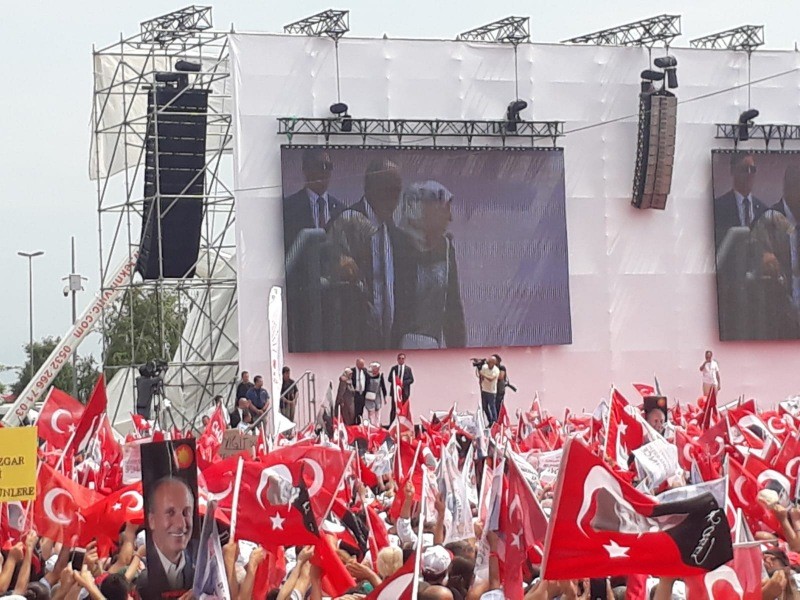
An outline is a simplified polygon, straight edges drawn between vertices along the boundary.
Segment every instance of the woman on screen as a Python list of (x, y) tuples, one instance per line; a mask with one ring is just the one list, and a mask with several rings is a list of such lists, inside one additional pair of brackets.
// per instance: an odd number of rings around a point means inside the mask
[(416, 277), (415, 301), (415, 327), (401, 339), (401, 347), (405, 349), (418, 349), (463, 347), (466, 343), (464, 314), (459, 285), (455, 252), (452, 235), (448, 230), (452, 218), (451, 205), (454, 195), (438, 181), (426, 181), (412, 184), (404, 191), (401, 226), (407, 230), (417, 244), (419, 252)]

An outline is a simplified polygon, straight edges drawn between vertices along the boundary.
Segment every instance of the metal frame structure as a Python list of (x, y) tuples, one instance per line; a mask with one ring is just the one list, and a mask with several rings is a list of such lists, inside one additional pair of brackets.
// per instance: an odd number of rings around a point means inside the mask
[[(210, 90), (206, 132), (207, 140), (203, 202), (204, 212), (197, 275), (188, 278), (147, 281), (132, 277), (125, 284), (127, 292), (141, 291), (158, 297), (157, 324), (162, 355), (145, 358), (169, 361), (166, 397), (198, 397), (196, 405), (182, 407), (191, 419), (217, 394), (228, 396), (232, 378), (216, 379), (221, 366), (238, 370), (238, 360), (217, 358), (222, 340), (238, 349), (238, 342), (223, 331), (236, 310), (236, 270), (230, 266), (235, 251), (233, 190), (229, 187), (231, 164), (232, 125), (225, 83), (229, 77), (227, 32), (212, 31), (211, 8), (191, 6), (142, 23), (140, 33), (101, 49), (93, 49), (94, 69), (92, 164), (96, 179), (101, 286), (108, 286), (107, 275), (121, 257), (128, 257), (138, 250), (144, 201), (143, 194), (145, 139), (148, 124), (147, 95), (157, 72), (172, 71), (178, 59), (202, 64), (200, 72), (188, 73), (190, 87)], [(165, 307), (161, 300), (166, 295), (176, 298), (181, 309), (199, 314), (191, 326), (179, 332), (166, 331)], [(134, 356), (137, 337), (132, 310), (127, 310), (130, 316), (130, 356)], [(121, 315), (135, 294), (125, 293), (122, 301), (109, 308)], [(166, 341), (178, 334), (180, 356), (170, 356)], [(138, 363), (107, 368), (135, 373)], [(135, 398), (135, 381), (124, 382)], [(105, 336), (103, 342), (103, 365), (108, 360)], [(158, 111), (151, 115), (157, 136)], [(105, 333), (109, 314), (105, 314), (100, 326)], [(220, 295), (226, 298), (223, 306), (216, 304)], [(158, 207), (161, 198), (157, 192), (154, 201)], [(122, 406), (123, 415), (133, 409)], [(225, 275), (218, 276), (224, 266)]]
[(327, 36), (335, 40), (339, 39), (350, 30), (349, 25), (349, 10), (341, 10), (329, 9), (322, 12), (289, 24), (284, 27), (284, 33), (305, 35), (318, 37)]
[(473, 41), (499, 43), (509, 43), (515, 45), (530, 42), (529, 17), (521, 17), (511, 16), (465, 32), (459, 34), (455, 39), (459, 41)]
[(753, 51), (764, 44), (764, 26), (748, 25), (744, 25), (739, 27), (701, 37), (690, 41), (690, 46), (694, 48), (715, 49), (725, 49), (737, 51), (745, 51), (749, 53)]
[(593, 33), (565, 40), (561, 43), (625, 46), (652, 46), (662, 41), (667, 48), (675, 38), (681, 35), (681, 15), (664, 15), (654, 17), (603, 30)]
[(360, 137), (364, 146), (370, 140), (386, 143), (386, 138), (393, 139), (397, 146), (403, 146), (404, 139), (410, 146), (430, 139), (434, 148), (440, 139), (447, 139), (447, 145), (453, 145), (456, 139), (466, 140), (467, 147), (475, 147), (472, 142), (476, 138), (499, 139), (504, 147), (509, 140), (520, 140), (529, 142), (532, 147), (538, 140), (549, 140), (555, 148), (558, 140), (563, 134), (563, 121), (516, 121), (516, 132), (509, 132), (506, 128), (507, 121), (457, 120), (413, 120), (391, 119), (350, 119), (350, 129), (342, 131), (342, 118), (278, 118), (278, 135), (285, 135), (290, 145), (296, 136), (322, 136), (327, 144), (333, 136)]
[(765, 149), (769, 149), (769, 143), (778, 141), (782, 151), (785, 147), (786, 142), (800, 142), (800, 125), (780, 124), (716, 124), (716, 139), (733, 140), (735, 149), (738, 145), (739, 141), (739, 132), (741, 127), (748, 127), (749, 140), (759, 140), (764, 142)]

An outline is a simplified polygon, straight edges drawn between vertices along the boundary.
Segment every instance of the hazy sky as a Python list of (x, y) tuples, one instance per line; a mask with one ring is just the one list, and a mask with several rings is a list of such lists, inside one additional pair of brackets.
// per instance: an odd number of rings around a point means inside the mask
[[(86, 291), (79, 298), (79, 312), (90, 300), (98, 286), (98, 241), (95, 184), (88, 179), (89, 124), (92, 87), (91, 45), (104, 46), (138, 31), (140, 22), (187, 5), (180, 2), (149, 0), (131, 2), (88, 0), (63, 2), (33, 0), (6, 7), (0, 25), (0, 43), (6, 83), (0, 104), (0, 124), (3, 142), (0, 152), (0, 206), (3, 226), (0, 232), (0, 311), (4, 324), (0, 334), (0, 365), (19, 365), (23, 360), (23, 346), (28, 340), (27, 260), (16, 256), (17, 250), (45, 250), (45, 255), (34, 260), (35, 337), (64, 334), (70, 323), (70, 303), (63, 295), (61, 278), (68, 273), (70, 236), (77, 238), (78, 271), (89, 278)], [(510, 15), (530, 16), (533, 41), (550, 42), (665, 13), (682, 15), (682, 35), (674, 45), (687, 47), (689, 39), (744, 24), (765, 25), (767, 49), (795, 49), (799, 9), (798, 0), (772, 0), (760, 3), (713, 0), (674, 1), (629, 0), (600, 3), (587, 0), (531, 1), (424, 0), (382, 1), (352, 0), (332, 5), (326, 2), (250, 0), (227, 0), (212, 5), (215, 28), (228, 30), (233, 22), (237, 31), (281, 31), (284, 24), (331, 7), (350, 9), (351, 35), (451, 39), (461, 31)], [(1, 381), (14, 380), (15, 373), (0, 373)], [(85, 350), (98, 347), (96, 342), (86, 346)]]

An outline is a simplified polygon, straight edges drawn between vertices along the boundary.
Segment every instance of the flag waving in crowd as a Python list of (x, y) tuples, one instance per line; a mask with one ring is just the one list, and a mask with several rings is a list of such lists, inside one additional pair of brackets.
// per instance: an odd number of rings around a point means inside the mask
[(449, 410), (417, 419), (399, 378), (393, 378), (396, 415), (389, 427), (345, 423), (327, 408), (323, 419), (275, 436), (228, 433), (221, 402), (207, 413), (197, 442), (174, 426), (139, 418), (123, 446), (107, 418), (104, 382), (99, 380), (86, 407), (59, 390), (50, 392), (37, 424), (40, 442), (35, 501), (2, 503), (0, 526), (9, 571), (0, 571), (0, 586), (22, 592), (41, 580), (85, 589), (91, 597), (113, 597), (113, 585), (153, 598), (154, 581), (177, 598), (192, 589), (196, 598), (318, 597), (323, 598), (507, 598), (513, 600), (616, 594), (625, 586), (628, 598), (643, 598), (655, 586), (658, 599), (685, 590), (689, 599), (787, 597), (795, 592), (792, 568), (800, 562), (800, 513), (792, 506), (798, 491), (800, 406), (782, 405), (778, 410), (761, 412), (753, 401), (718, 404), (714, 388), (698, 403), (670, 407), (655, 387), (634, 383), (644, 402), (640, 408), (627, 401), (616, 387), (594, 412), (565, 412), (563, 422), (548, 413), (536, 395), (530, 409), (511, 416), (503, 404), (496, 413)]

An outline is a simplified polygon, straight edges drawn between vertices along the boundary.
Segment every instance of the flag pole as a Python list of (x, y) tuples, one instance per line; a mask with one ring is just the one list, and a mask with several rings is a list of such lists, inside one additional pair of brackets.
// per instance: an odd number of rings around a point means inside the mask
[(412, 592), (412, 600), (417, 600), (419, 589), (419, 581), (421, 562), (422, 546), (424, 519), (427, 491), (427, 468), (423, 465), (423, 473), (422, 492), (420, 506), (420, 514), (416, 545), (416, 552), (414, 574)]
[(230, 522), (230, 539), (235, 540), (236, 529), (238, 518), (238, 505), (244, 460), (241, 456), (238, 461), (234, 487), (232, 503), (232, 510)]

